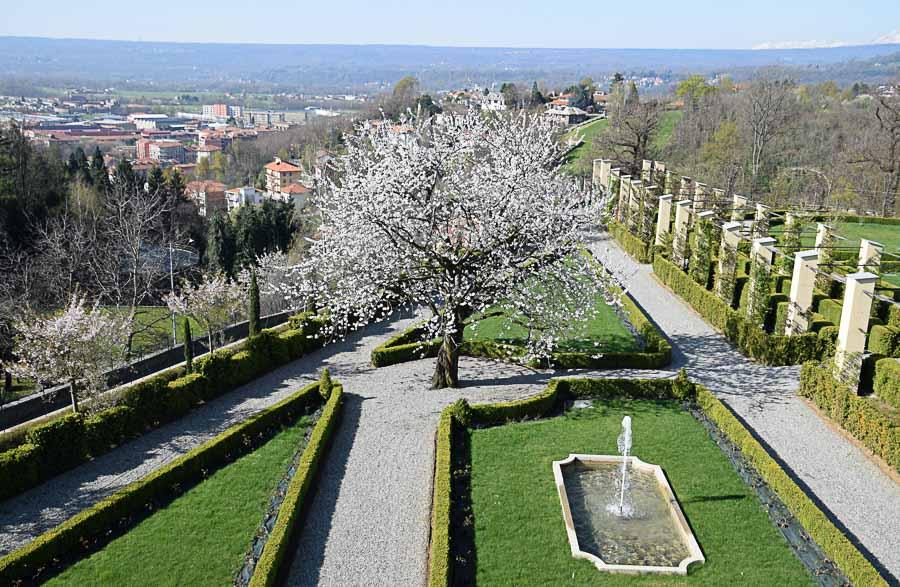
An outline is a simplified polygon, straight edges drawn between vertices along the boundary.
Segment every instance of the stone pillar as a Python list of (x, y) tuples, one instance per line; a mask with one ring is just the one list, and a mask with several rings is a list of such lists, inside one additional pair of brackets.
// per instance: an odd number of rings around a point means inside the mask
[(675, 198), (679, 197), (680, 189), (680, 180), (676, 173), (672, 171), (666, 171), (665, 188), (664, 186), (665, 191), (672, 194), (674, 199)]
[(694, 231), (694, 242), (691, 252), (691, 259), (689, 265), (689, 273), (694, 281), (705, 288), (709, 279), (709, 270), (713, 254), (713, 249), (715, 245), (715, 226), (713, 222), (716, 212), (709, 210), (698, 213)]
[(646, 183), (652, 183), (652, 179), (654, 164), (653, 160), (649, 160), (643, 159), (642, 165), (641, 180)]
[(719, 188), (712, 188), (712, 196), (711, 208), (720, 211), (724, 210), (727, 206), (725, 191)]
[(745, 311), (748, 320), (759, 328), (763, 328), (768, 310), (768, 302), (771, 291), (771, 268), (774, 256), (774, 247), (776, 239), (769, 237), (762, 237), (753, 240), (751, 259), (751, 274), (747, 287), (749, 288)]
[(640, 204), (643, 198), (644, 187), (643, 182), (639, 179), (631, 179), (631, 184), (630, 195), (628, 207), (629, 220), (628, 225), (629, 229), (635, 234), (639, 233), (640, 221)]
[(640, 217), (639, 235), (643, 241), (649, 243), (654, 237), (654, 221), (658, 206), (658, 186), (654, 185), (643, 186), (639, 219)]
[(654, 244), (660, 246), (665, 244), (666, 237), (670, 231), (671, 224), (672, 202), (673, 197), (670, 193), (660, 197), (658, 201), (658, 209), (655, 240)]
[(733, 200), (733, 208), (731, 216), (731, 221), (738, 221), (742, 222), (744, 218), (744, 213), (748, 203), (748, 198), (744, 196), (736, 194), (733, 194), (732, 198)]
[(830, 263), (832, 258), (834, 237), (833, 227), (823, 223), (818, 223), (815, 242), (815, 249), (818, 253), (819, 265), (823, 271), (816, 275), (816, 287), (825, 293), (830, 294), (832, 284)]
[(688, 239), (688, 228), (690, 212), (692, 202), (689, 200), (683, 200), (676, 203), (675, 222), (673, 236), (673, 252), (672, 259), (675, 264), (682, 269), (685, 269), (687, 258), (686, 258)]
[(812, 311), (813, 294), (815, 283), (816, 271), (818, 264), (818, 252), (813, 250), (794, 252), (794, 259), (789, 302), (785, 328), (785, 335), (801, 334), (808, 331), (810, 323), (810, 318)]
[(668, 173), (666, 163), (657, 161), (654, 164), (653, 183), (660, 185), (660, 192), (666, 192), (668, 189), (666, 182)]
[(716, 283), (716, 292), (719, 298), (730, 306), (733, 304), (735, 288), (737, 252), (741, 238), (742, 222), (726, 222), (722, 228), (722, 235), (718, 257), (718, 263)]
[(869, 322), (874, 290), (879, 276), (869, 272), (858, 272), (846, 276), (845, 292), (835, 354), (835, 377), (855, 391), (858, 387)]
[(679, 196), (684, 200), (691, 199), (693, 195), (693, 183), (690, 177), (682, 176), (680, 181)]
[(620, 175), (619, 180), (619, 187), (617, 207), (617, 219), (621, 224), (627, 224), (628, 214), (627, 204), (630, 196), (631, 180), (631, 175)]
[(592, 174), (591, 176), (592, 190), (596, 191), (602, 189), (606, 189), (602, 179), (602, 167), (603, 159), (592, 159)]
[(763, 238), (768, 237), (769, 231), (769, 207), (757, 202), (754, 223), (753, 234), (754, 238)]
[(868, 272), (878, 274), (880, 267), (882, 254), (884, 246), (874, 241), (862, 239), (859, 253), (858, 272)]
[(694, 205), (693, 203), (694, 212), (698, 214), (702, 211), (709, 208), (707, 201), (707, 187), (705, 183), (695, 182), (693, 187), (694, 191), (693, 193)]

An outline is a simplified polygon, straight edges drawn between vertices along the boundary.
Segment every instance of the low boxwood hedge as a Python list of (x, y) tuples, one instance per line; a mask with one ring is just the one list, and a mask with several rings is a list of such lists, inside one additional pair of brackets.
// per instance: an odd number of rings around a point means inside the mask
[(831, 369), (816, 362), (809, 362), (802, 365), (799, 394), (813, 401), (822, 411), (874, 453), (886, 461), (888, 465), (900, 472), (900, 422), (878, 407), (870, 398), (860, 396), (846, 386), (841, 384), (833, 377)]
[(875, 394), (883, 401), (889, 404), (895, 408), (900, 409), (900, 361), (892, 358), (884, 358), (877, 361), (875, 366), (874, 389)]
[(874, 353), (888, 357), (900, 358), (900, 328), (876, 324), (869, 330), (868, 344), (867, 342), (868, 350)]
[(315, 385), (320, 396), (329, 394), (323, 411), (313, 430), (308, 443), (301, 457), (298, 467), (287, 488), (274, 524), (255, 568), (250, 583), (251, 587), (271, 586), (277, 584), (285, 569), (285, 558), (292, 541), (299, 531), (298, 523), (305, 511), (304, 507), (312, 489), (318, 468), (330, 444), (330, 438), (338, 423), (342, 404), (343, 389), (341, 385), (333, 383), (330, 390), (323, 390), (321, 382)]
[(887, 585), (875, 568), (791, 478), (724, 404), (703, 386), (692, 383), (682, 369), (676, 379), (638, 380), (616, 379), (553, 379), (544, 391), (531, 398), (504, 403), (469, 405), (462, 399), (442, 412), (436, 436), (435, 473), (429, 565), (429, 587), (448, 587), (453, 584), (450, 535), (451, 512), (453, 505), (452, 484), (453, 472), (452, 467), (454, 427), (501, 425), (511, 420), (544, 416), (557, 407), (557, 402), (567, 399), (628, 397), (657, 399), (676, 398), (694, 402), (744, 454), (760, 475), (794, 515), (810, 536), (855, 585)]
[(817, 333), (813, 332), (790, 336), (770, 334), (746, 321), (742, 315), (723, 301), (713, 292), (697, 284), (684, 272), (664, 257), (657, 255), (653, 262), (653, 271), (661, 281), (686, 302), (712, 325), (719, 330), (744, 354), (766, 365), (778, 366), (799, 364), (805, 361), (821, 358), (830, 347), (828, 339), (821, 339)]
[(888, 585), (885, 580), (852, 542), (830, 521), (828, 517), (793, 480), (790, 476), (754, 437), (734, 414), (705, 387), (697, 385), (697, 404), (702, 410), (743, 454), (769, 486), (797, 519), (809, 535), (854, 585)]
[(83, 551), (86, 546), (111, 535), (127, 520), (180, 494), (182, 488), (202, 480), (205, 476), (251, 450), (256, 439), (263, 438), (276, 429), (292, 422), (321, 402), (318, 382), (307, 386), (281, 401), (229, 429), (143, 478), (134, 482), (41, 535), (23, 547), (0, 559), (0, 583), (9, 584), (34, 581), (41, 571), (61, 559), (71, 558), (74, 553)]
[(290, 324), (297, 329), (282, 327), (265, 330), (258, 336), (231, 347), (220, 349), (194, 361), (194, 373), (186, 375), (183, 366), (173, 367), (115, 390), (118, 405), (87, 417), (81, 414), (68, 414), (33, 427), (23, 436), (24, 445), (0, 453), (0, 479), (9, 480), (0, 485), (0, 500), (7, 499), (41, 483), (53, 476), (106, 452), (111, 448), (164, 423), (177, 419), (199, 404), (229, 391), (323, 344), (324, 340), (318, 333), (321, 328), (321, 317), (292, 318)]

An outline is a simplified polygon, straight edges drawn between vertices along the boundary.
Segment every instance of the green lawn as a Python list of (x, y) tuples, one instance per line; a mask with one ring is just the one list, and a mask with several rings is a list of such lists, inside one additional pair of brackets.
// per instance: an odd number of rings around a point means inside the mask
[[(637, 342), (615, 311), (601, 300), (598, 300), (595, 315), (585, 323), (580, 324), (572, 336), (558, 345), (557, 350), (568, 352), (583, 352), (587, 353), (636, 351), (640, 350)], [(527, 330), (503, 316), (495, 316), (479, 321), (477, 327), (467, 326), (463, 336), (467, 340), (487, 340), (523, 346), (527, 339)]]
[(665, 111), (661, 116), (657, 134), (652, 142), (655, 149), (660, 150), (668, 146), (675, 128), (684, 114), (681, 110)]
[[(813, 581), (771, 521), (751, 489), (745, 485), (699, 423), (675, 402), (634, 401), (597, 402), (594, 408), (572, 411), (558, 417), (469, 431), (471, 446), (471, 487), (478, 585), (617, 585), (637, 583), (691, 585), (809, 585)], [(571, 453), (616, 454), (616, 441), (624, 414), (632, 415), (634, 435), (633, 454), (645, 461), (662, 466), (705, 555), (707, 563), (692, 567), (689, 577), (616, 575), (598, 572), (589, 561), (572, 559), (550, 463)]]
[(80, 561), (49, 581), (50, 585), (127, 585), (131, 586), (192, 585), (230, 585), (240, 567), (266, 511), (269, 497), (286, 470), (311, 421), (306, 417), (282, 431), (258, 449), (216, 472), (206, 480), (88, 558)]
[[(137, 325), (133, 350), (135, 354), (145, 354), (171, 347), (172, 342), (172, 327), (171, 314), (167, 307), (161, 306), (141, 306), (136, 316)], [(204, 327), (194, 319), (190, 318), (192, 335), (194, 339), (205, 337), (207, 332)], [(183, 342), (182, 332), (185, 316), (176, 316), (176, 329), (177, 339), (179, 343)], [(128, 308), (106, 307), (110, 311), (128, 313)]]
[[(885, 250), (900, 255), (900, 226), (860, 222), (838, 222), (835, 226), (838, 235), (848, 240), (838, 240), (835, 245), (841, 247), (859, 248), (861, 238), (866, 238), (880, 243), (885, 246)], [(815, 241), (816, 223), (804, 223), (801, 240), (803, 247), (814, 247)], [(772, 235), (780, 235), (783, 231), (783, 224), (772, 228)]]
[[(16, 377), (12, 377), (12, 387), (9, 393), (3, 393), (2, 399), (2, 403), (6, 403), (11, 402), (26, 396), (34, 392), (34, 381), (27, 379), (23, 379)], [(0, 386), (4, 385), (2, 379), (0, 379)]]
[(591, 144), (594, 138), (607, 127), (609, 123), (608, 119), (597, 119), (581, 127), (571, 130), (564, 135), (564, 140), (579, 137), (585, 142), (575, 148), (569, 156), (568, 161), (565, 166), (568, 170), (573, 171), (580, 165), (587, 165), (589, 162), (581, 162), (582, 159), (590, 157), (591, 148)]

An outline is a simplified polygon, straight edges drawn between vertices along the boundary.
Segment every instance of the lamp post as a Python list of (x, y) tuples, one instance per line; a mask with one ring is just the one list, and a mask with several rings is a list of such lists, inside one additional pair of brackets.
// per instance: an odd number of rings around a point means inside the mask
[[(171, 240), (169, 243), (169, 258), (170, 280), (170, 291), (174, 296), (174, 277), (173, 254), (175, 249)], [(171, 312), (172, 334), (173, 347), (177, 346), (177, 330), (176, 315), (174, 311)], [(188, 240), (188, 244), (192, 244), (194, 239), (190, 238)], [(184, 252), (192, 253), (190, 251), (183, 251)], [(181, 249), (176, 249), (181, 251)]]

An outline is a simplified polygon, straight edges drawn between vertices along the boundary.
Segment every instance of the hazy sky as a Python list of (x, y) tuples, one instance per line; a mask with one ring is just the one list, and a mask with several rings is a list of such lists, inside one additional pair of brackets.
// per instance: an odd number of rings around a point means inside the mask
[(188, 0), (184, 2), (135, 3), (118, 0), (0, 0), (0, 35), (204, 42), (327, 43), (375, 43), (471, 46), (643, 48), (748, 48), (762, 43), (807, 41), (864, 43), (900, 30), (900, 0), (643, 0), (639, 2), (563, 2), (551, 0), (443, 0), (439, 2), (387, 0), (287, 0), (268, 2), (241, 0)]

